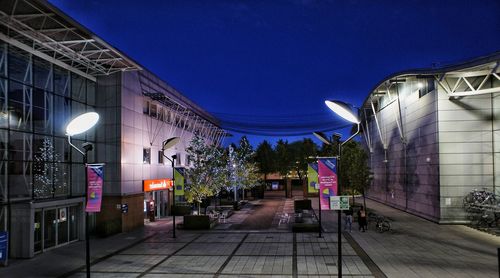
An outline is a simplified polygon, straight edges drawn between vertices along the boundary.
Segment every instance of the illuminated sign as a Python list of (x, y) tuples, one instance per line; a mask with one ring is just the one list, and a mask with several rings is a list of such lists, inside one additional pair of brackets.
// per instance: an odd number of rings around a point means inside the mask
[(144, 180), (143, 182), (144, 188), (144, 192), (147, 192), (161, 190), (165, 190), (171, 188), (173, 184), (171, 179), (157, 179), (155, 180)]

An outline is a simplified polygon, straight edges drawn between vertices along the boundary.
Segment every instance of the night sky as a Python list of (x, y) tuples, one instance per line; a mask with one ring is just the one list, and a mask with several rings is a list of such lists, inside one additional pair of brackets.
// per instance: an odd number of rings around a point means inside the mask
[[(257, 119), (270, 119), (274, 115), (281, 117), (328, 118), (343, 123), (322, 103), (326, 99), (339, 99), (360, 106), (375, 84), (394, 72), (415, 68), (429, 68), (434, 63), (445, 65), (500, 51), (500, 0), (451, 1), (421, 0), (389, 1), (358, 0), (318, 1), (308, 0), (268, 1), (139, 1), (49, 0), (56, 6), (111, 44), (122, 51), (211, 113), (224, 113), (250, 121), (252, 117), (240, 115), (253, 115)], [(276, 142), (277, 137), (250, 136), (254, 145), (264, 139)], [(240, 135), (236, 133), (232, 140), (238, 140)], [(291, 142), (298, 137), (286, 137)], [(349, 131), (343, 128), (344, 138)]]

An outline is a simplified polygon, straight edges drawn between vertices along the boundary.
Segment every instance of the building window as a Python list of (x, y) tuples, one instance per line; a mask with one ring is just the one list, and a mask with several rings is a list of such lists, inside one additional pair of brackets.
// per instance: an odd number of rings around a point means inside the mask
[(159, 108), (158, 118), (160, 121), (164, 121), (165, 117), (164, 114), (165, 116), (165, 110), (163, 108)]
[(176, 159), (175, 164), (179, 166), (180, 165), (182, 165), (181, 160), (181, 155), (180, 153), (176, 153)]
[(158, 163), (160, 164), (164, 164), (164, 160), (163, 151), (161, 150), (159, 151), (158, 152)]
[(149, 115), (149, 108), (150, 104), (149, 101), (145, 100), (143, 102), (143, 114)]
[(155, 104), (151, 104), (150, 109), (150, 116), (154, 118), (157, 118), (157, 105)]
[(151, 162), (151, 149), (149, 148), (144, 148), (143, 151), (143, 163), (146, 164), (150, 164)]
[(419, 98), (420, 98), (431, 92), (435, 90), (435, 84), (433, 79), (432, 78), (428, 78), (428, 79), (423, 80), (418, 83), (419, 91)]

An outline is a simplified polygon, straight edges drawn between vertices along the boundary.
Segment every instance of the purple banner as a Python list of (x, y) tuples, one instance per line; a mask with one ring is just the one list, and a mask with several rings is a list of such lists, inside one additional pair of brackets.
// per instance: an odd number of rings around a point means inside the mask
[(331, 157), (333, 158), (322, 158), (318, 159), (318, 178), (320, 186), (320, 204), (322, 210), (330, 210), (330, 196), (337, 196), (337, 158)]
[(103, 175), (103, 164), (87, 164), (87, 178), (88, 184), (87, 182), (88, 190), (87, 197), (86, 212), (100, 212), (101, 208), (102, 197)]

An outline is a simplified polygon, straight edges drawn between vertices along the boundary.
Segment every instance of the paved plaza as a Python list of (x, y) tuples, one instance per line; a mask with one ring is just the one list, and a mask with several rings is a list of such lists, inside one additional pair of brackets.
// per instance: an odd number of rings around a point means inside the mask
[[(289, 225), (279, 224), (279, 214), (284, 213), (293, 213), (293, 198), (286, 199), (280, 195), (268, 195), (266, 199), (252, 201), (215, 228), (209, 231), (177, 231), (177, 238), (172, 238), (171, 219), (163, 219), (152, 223), (146, 222), (145, 227), (129, 233), (120, 234), (106, 238), (96, 238), (91, 241), (92, 277), (337, 277), (337, 215), (329, 210), (323, 213), (324, 234), (320, 239), (317, 233), (291, 233)], [(461, 225), (439, 225), (368, 200), (368, 207), (390, 218), (393, 224), (393, 231), (380, 234), (370, 229), (365, 233), (359, 232), (355, 223), (351, 233), (344, 233), (342, 237), (343, 277), (498, 277), (496, 249), (500, 244), (498, 237), (486, 234)], [(10, 267), (0, 268), (0, 277), (85, 277), (84, 258), (84, 242), (77, 242), (36, 256), (28, 260), (12, 260)], [(301, 198), (299, 192), (294, 192), (295, 198)]]
[[(93, 265), (92, 270), (93, 277), (318, 277), (335, 277), (337, 272), (337, 243), (335, 234), (327, 234), (319, 239), (317, 234), (304, 233), (298, 234), (286, 232), (217, 232), (203, 233), (180, 232), (174, 244), (170, 233), (158, 233), (135, 245)], [(349, 244), (345, 240), (342, 245), (343, 249), (343, 270), (345, 276), (368, 277), (373, 277), (371, 272)], [(85, 277), (84, 268), (68, 277)]]

